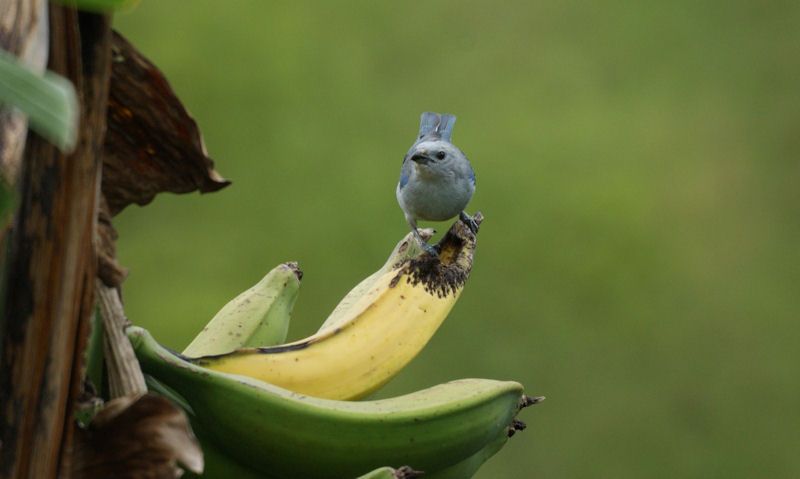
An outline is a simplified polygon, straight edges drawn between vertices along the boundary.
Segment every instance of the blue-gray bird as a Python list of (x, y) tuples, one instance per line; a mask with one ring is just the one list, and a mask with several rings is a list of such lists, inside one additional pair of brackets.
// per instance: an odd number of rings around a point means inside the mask
[(437, 255), (437, 250), (422, 239), (417, 228), (417, 220), (438, 221), (445, 221), (458, 215), (473, 231), (477, 231), (477, 225), (464, 211), (475, 190), (476, 184), (475, 175), (469, 161), (461, 150), (450, 142), (456, 117), (452, 115), (426, 112), (421, 115), (419, 135), (404, 158), (399, 181), (396, 191), (397, 199), (414, 236), (423, 248), (430, 254)]

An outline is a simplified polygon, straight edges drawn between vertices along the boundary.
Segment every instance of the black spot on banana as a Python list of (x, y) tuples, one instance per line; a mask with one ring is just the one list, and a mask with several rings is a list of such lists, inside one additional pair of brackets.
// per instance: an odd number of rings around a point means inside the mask
[[(459, 220), (455, 223), (438, 244), (437, 248), (440, 252), (438, 256), (422, 255), (405, 262), (396, 277), (397, 282), (405, 275), (406, 280), (414, 285), (422, 284), (425, 290), (442, 298), (450, 294), (454, 294), (464, 286), (471, 270), (472, 264), (472, 254), (475, 249), (477, 229), (473, 232), (467, 224)], [(478, 228), (484, 219), (479, 211), (472, 220)], [(468, 254), (463, 254), (465, 248), (469, 249)]]

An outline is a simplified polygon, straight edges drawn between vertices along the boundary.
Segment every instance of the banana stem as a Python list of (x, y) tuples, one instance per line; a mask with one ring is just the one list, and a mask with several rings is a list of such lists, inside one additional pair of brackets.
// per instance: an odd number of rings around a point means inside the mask
[(96, 282), (97, 296), (105, 332), (104, 339), (104, 353), (107, 361), (110, 395), (111, 399), (131, 395), (140, 395), (148, 392), (144, 377), (132, 347), (125, 333), (128, 322), (123, 310), (120, 298), (117, 290), (106, 286), (99, 278)]

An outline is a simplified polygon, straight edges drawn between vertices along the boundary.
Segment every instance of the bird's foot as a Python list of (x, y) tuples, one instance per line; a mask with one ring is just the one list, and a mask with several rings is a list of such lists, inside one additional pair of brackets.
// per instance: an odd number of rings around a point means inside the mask
[(473, 234), (477, 234), (479, 226), (477, 222), (470, 216), (466, 213), (462, 211), (459, 215), (459, 219), (467, 225)]
[(430, 255), (436, 257), (438, 257), (440, 252), (438, 245), (431, 245), (427, 243), (421, 243), (421, 246), (424, 251)]

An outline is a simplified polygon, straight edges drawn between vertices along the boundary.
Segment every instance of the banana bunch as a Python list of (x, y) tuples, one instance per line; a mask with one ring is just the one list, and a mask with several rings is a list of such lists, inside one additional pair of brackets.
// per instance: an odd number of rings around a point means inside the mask
[[(163, 348), (144, 329), (132, 327), (127, 331), (151, 388), (169, 396), (186, 409), (206, 454), (206, 477), (331, 478), (408, 478), (420, 476), (443, 479), (468, 478), (524, 424), (514, 418), (521, 409), (543, 399), (524, 396), (520, 383), (482, 379), (458, 380), (390, 399), (354, 402), (383, 386), (422, 350), (454, 305), (469, 274), (476, 242), (475, 232), (459, 220), (438, 244), (439, 256), (425, 254), (410, 234), (398, 243), (383, 266), (348, 293), (312, 337), (283, 344), (302, 275), (294, 262), (279, 265), (254, 286), (227, 303), (179, 356)], [(432, 230), (419, 231), (428, 240)]]
[(192, 358), (194, 363), (212, 370), (251, 377), (299, 393), (322, 398), (345, 400), (361, 399), (377, 390), (403, 369), (424, 347), (442, 323), (458, 299), (471, 269), (477, 237), (464, 222), (455, 223), (439, 244), (439, 257), (419, 253), (417, 243), (408, 235), (395, 249), (392, 256), (407, 256), (398, 262), (387, 261), (384, 266), (349, 292), (316, 334), (301, 340), (271, 347), (245, 348), (222, 354), (212, 354)]

